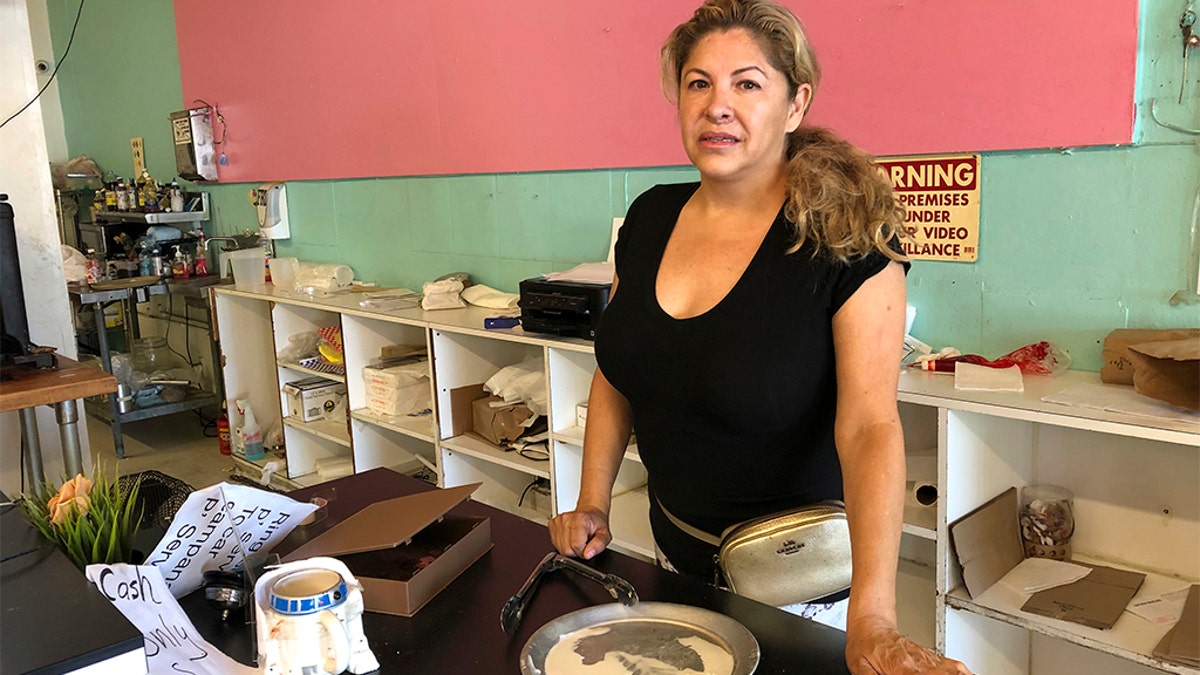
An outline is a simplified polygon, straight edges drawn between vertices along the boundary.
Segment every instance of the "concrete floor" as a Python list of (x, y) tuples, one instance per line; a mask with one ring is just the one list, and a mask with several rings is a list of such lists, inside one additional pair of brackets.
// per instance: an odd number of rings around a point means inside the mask
[(115, 454), (111, 427), (103, 421), (86, 415), (93, 461), (101, 461), (107, 472), (115, 463), (121, 476), (152, 469), (185, 482), (197, 490), (227, 480), (235, 465), (230, 457), (219, 454), (217, 438), (204, 436), (202, 422), (193, 412), (184, 412), (122, 425), (125, 448), (125, 458), (118, 461)]

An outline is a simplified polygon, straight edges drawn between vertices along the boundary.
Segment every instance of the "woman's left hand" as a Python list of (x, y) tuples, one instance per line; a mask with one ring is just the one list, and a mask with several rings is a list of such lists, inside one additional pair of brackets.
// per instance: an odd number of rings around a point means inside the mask
[(848, 638), (846, 652), (847, 664), (852, 675), (915, 675), (919, 674), (952, 675), (971, 675), (970, 670), (961, 662), (941, 656), (913, 642), (899, 633), (893, 624), (881, 618), (868, 618), (848, 627)]

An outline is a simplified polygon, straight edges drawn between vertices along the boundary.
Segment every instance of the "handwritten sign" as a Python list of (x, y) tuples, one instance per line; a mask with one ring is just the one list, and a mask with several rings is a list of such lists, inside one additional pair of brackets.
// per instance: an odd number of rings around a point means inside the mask
[(175, 597), (182, 597), (201, 587), (205, 570), (230, 571), (241, 563), (245, 554), (266, 553), (288, 534), (300, 521), (317, 509), (316, 505), (296, 501), (286, 496), (246, 486), (222, 483), (192, 493), (177, 513), (170, 527), (155, 549), (147, 558), (146, 564), (157, 569)]
[(914, 260), (973, 262), (977, 260), (980, 210), (979, 154), (881, 158), (877, 160), (877, 169), (891, 180), (897, 198), (906, 208), (905, 228), (910, 236), (903, 241), (904, 253)]
[(152, 675), (163, 673), (188, 673), (196, 675), (249, 675), (260, 670), (240, 664), (203, 639), (174, 597), (158, 569), (151, 566), (115, 565), (88, 565), (86, 575), (120, 612), (143, 634), (148, 672)]

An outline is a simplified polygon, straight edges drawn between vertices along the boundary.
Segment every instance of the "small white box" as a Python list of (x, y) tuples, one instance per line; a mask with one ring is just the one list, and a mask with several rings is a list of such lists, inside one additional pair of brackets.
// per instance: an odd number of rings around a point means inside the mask
[(287, 416), (306, 422), (323, 419), (340, 407), (346, 393), (345, 384), (318, 377), (312, 377), (285, 384), (282, 389), (287, 398)]
[(575, 422), (576, 426), (582, 429), (585, 428), (586, 424), (588, 407), (588, 403), (581, 403), (576, 405)]

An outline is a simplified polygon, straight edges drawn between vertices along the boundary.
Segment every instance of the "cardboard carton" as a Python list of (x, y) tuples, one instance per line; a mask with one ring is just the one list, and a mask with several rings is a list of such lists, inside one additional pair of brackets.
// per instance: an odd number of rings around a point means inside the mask
[(374, 503), (339, 521), (324, 523), (326, 530), (281, 556), (284, 562), (319, 556), (336, 557), (346, 564), (363, 586), (366, 611), (410, 617), (493, 547), (489, 518), (456, 514), (448, 512), (469, 497), (480, 484), (434, 490)]
[(338, 409), (346, 394), (345, 384), (319, 377), (312, 377), (285, 384), (282, 388), (287, 400), (287, 416), (309, 422), (328, 417), (330, 413)]
[[(493, 409), (490, 405), (491, 401), (502, 401), (501, 397), (489, 396), (481, 383), (452, 389), (450, 393), (450, 413), (453, 437), (471, 432), (497, 445), (506, 442), (498, 439), (514, 440), (527, 431), (527, 427), (520, 426), (520, 422), (532, 417), (532, 413), (527, 406), (520, 404)], [(485, 408), (484, 400), (489, 401)]]
[[(963, 580), (971, 597), (978, 598), (1024, 560), (1017, 515), (1018, 491), (1014, 486), (949, 525), (954, 548), (962, 570)], [(1144, 574), (1075, 562), (1092, 568), (1092, 572), (1079, 581), (1034, 593), (1022, 607), (1024, 611), (1102, 629), (1111, 628), (1145, 579)]]
[(1098, 629), (1110, 629), (1121, 616), (1127, 606), (1146, 578), (1144, 574), (1097, 565), (1073, 562), (1093, 569), (1088, 576), (1072, 583), (1034, 593), (1023, 606), (1022, 610), (1035, 614), (1072, 622)]
[(1024, 559), (1018, 520), (1018, 491), (1014, 486), (952, 523), (949, 528), (956, 554), (963, 571), (964, 582), (971, 597), (976, 598), (990, 587)]
[(1170, 662), (1193, 668), (1200, 668), (1200, 585), (1192, 584), (1185, 601), (1181, 617), (1174, 627), (1166, 633), (1153, 651), (1154, 656)]

